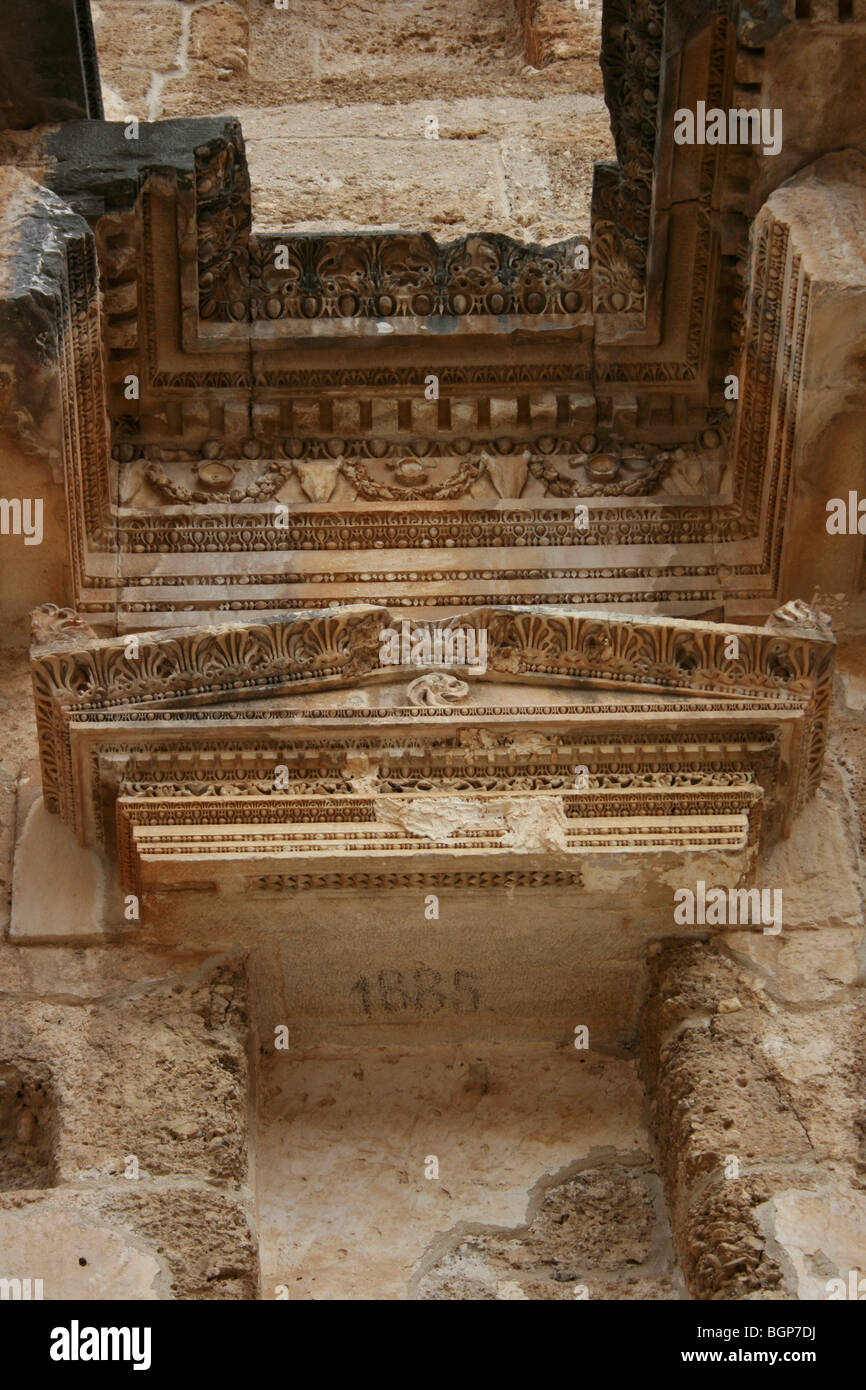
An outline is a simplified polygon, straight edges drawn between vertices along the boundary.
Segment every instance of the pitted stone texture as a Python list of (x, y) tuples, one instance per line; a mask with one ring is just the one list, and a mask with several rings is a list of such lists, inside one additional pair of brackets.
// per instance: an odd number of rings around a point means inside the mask
[(58, 1182), (99, 1182), (123, 1173), (127, 1156), (135, 1158), (142, 1178), (176, 1178), (183, 1175), (240, 1188), (247, 1182), (247, 1083), (244, 979), (236, 964), (207, 968), (191, 978), (134, 983), (121, 993), (109, 994), (84, 1006), (8, 999), (0, 1006), (1, 1054), (19, 1067), (23, 1057), (50, 1069), (59, 1102), (56, 1159)]
[[(608, 115), (600, 95), (579, 92), (530, 98), (477, 96), (438, 102), (416, 100), (384, 108), (374, 103), (334, 106), (315, 100), (291, 107), (235, 109), (243, 127), (252, 184), (253, 221), (256, 229), (276, 232), (426, 225), (441, 239), (490, 227), (527, 241), (551, 241), (589, 231), (589, 195), (594, 161), (614, 156)], [(438, 119), (438, 139), (425, 138), (431, 113)]]
[[(419, 221), (420, 199), (426, 195), (424, 220), (440, 238), (459, 234), (471, 228), (510, 228), (511, 219), (499, 149), (490, 139), (470, 142), (424, 140), (421, 114), (413, 139), (358, 134), (335, 140), (324, 135), (312, 140), (252, 140), (248, 145), (253, 186), (253, 210), (256, 223), (283, 232), (342, 231), (347, 227), (407, 227)], [(372, 113), (367, 112), (362, 128), (370, 123)]]
[(234, 1196), (200, 1189), (137, 1190), (129, 1183), (128, 1190), (104, 1195), (99, 1204), (106, 1217), (122, 1229), (129, 1228), (137, 1239), (152, 1247), (167, 1267), (167, 1297), (184, 1300), (248, 1300), (258, 1297), (258, 1249), (248, 1207)]
[(55, 1181), (56, 1102), (49, 1069), (44, 1063), (23, 1058), (16, 1065), (6, 1061), (0, 1062), (0, 1190), (51, 1187)]
[[(185, 0), (101, 0), (94, 8), (107, 115), (119, 121), (132, 113), (142, 119), (230, 111), (241, 119), (249, 154), (255, 225), (281, 231), (423, 226), (446, 238), (491, 227), (528, 241), (553, 241), (587, 230), (594, 161), (615, 156), (608, 115), (603, 100), (599, 58), (601, 2), (593, 0), (584, 12), (554, 0), (514, 7), (509, 0), (468, 0), (456, 7), (448, 0), (378, 0), (373, 8), (335, 0), (307, 0), (303, 7), (218, 0), (196, 5)], [(126, 40), (131, 28), (139, 35), (133, 51)]]
[[(698, 1298), (809, 1297), (803, 1293), (803, 1247), (786, 1243), (797, 1221), (774, 1223), (772, 1201), (786, 1212), (789, 1187), (812, 1192), (832, 1187), (836, 1203), (855, 1202), (862, 1169), (863, 1089), (866, 1055), (860, 994), (849, 984), (806, 1005), (787, 1005), (776, 985), (785, 941), (774, 937), (750, 956), (747, 933), (738, 933), (715, 946), (669, 946), (656, 957), (644, 1023), (643, 1066), (653, 1101), (654, 1125), (665, 1168), (665, 1184), (677, 1249), (690, 1292)], [(800, 935), (799, 971), (809, 971), (809, 945), (816, 963), (821, 959), (821, 932)]]
[(236, 1199), (211, 1191), (169, 1187), (156, 1190), (120, 1179), (111, 1190), (82, 1192), (67, 1188), (44, 1194), (32, 1192), (0, 1195), (0, 1246), (8, 1275), (42, 1277), (44, 1298), (61, 1300), (250, 1299), (257, 1295), (257, 1253), (246, 1210)]
[(681, 1232), (678, 1250), (687, 1285), (694, 1296), (704, 1300), (787, 1299), (793, 1295), (784, 1273), (760, 1227), (757, 1210), (775, 1188), (784, 1182), (784, 1176), (778, 1173), (775, 1179), (766, 1175), (731, 1180), (699, 1192), (681, 1215)]
[(809, 1153), (809, 1142), (801, 1124), (780, 1093), (772, 1069), (754, 1043), (761, 1026), (761, 999), (729, 962), (699, 945), (668, 950), (663, 985), (650, 995), (646, 1047), (657, 1050), (661, 1084), (656, 1096), (658, 1136), (663, 1152), (676, 1154), (676, 1172), (671, 1174), (671, 1196), (676, 1208), (702, 1175), (722, 1175), (726, 1154), (737, 1154), (743, 1164), (757, 1162), (765, 1153), (792, 1158)]
[(246, 4), (231, 3), (231, 0), (212, 0), (214, 2), (196, 6), (190, 17), (188, 54), (191, 74), (201, 83), (244, 73), (247, 67), (249, 36), (249, 23)]
[[(181, 68), (180, 46), (184, 24), (182, 7), (168, 0), (145, 3), (128, 3), (124, 0), (114, 0), (114, 3), (96, 3), (92, 6), (101, 71), (111, 84), (110, 73), (122, 72), (125, 93), (127, 76), (135, 71), (166, 73)], [(130, 42), (130, 35), (135, 35), (135, 43)]]
[(648, 1168), (630, 1169), (615, 1163), (590, 1169), (545, 1191), (528, 1226), (514, 1232), (479, 1232), (459, 1241), (417, 1284), (417, 1297), (432, 1300), (478, 1300), (648, 1299), (676, 1298), (681, 1291), (672, 1272), (667, 1222), (657, 1211), (658, 1180)]

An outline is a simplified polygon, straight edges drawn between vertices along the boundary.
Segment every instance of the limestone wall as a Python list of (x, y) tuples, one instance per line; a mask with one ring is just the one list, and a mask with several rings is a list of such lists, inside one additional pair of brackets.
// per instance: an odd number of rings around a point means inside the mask
[(107, 118), (151, 120), (177, 115), (228, 113), (241, 117), (253, 184), (253, 214), (256, 225), (270, 230), (424, 226), (445, 238), (484, 228), (543, 242), (587, 231), (593, 161), (614, 155), (598, 60), (601, 3), (594, 0), (585, 9), (570, 9), (557, 0), (521, 4), (519, 17), (512, 0), (454, 5), (444, 0), (378, 0), (374, 11), (345, 3), (265, 4), (263, 0), (218, 0), (200, 5), (184, 0), (103, 0), (93, 7)]
[[(496, 1010), (461, 1044), (436, 1041), (424, 1016), (398, 1019), (390, 1034), (305, 1028), (280, 975), (268, 925), (247, 917), (234, 948), (218, 956), (158, 916), (116, 940), (72, 946), (78, 923), (59, 919), (56, 944), (0, 944), (0, 1119), (6, 1139), (0, 1213), (5, 1249), (37, 1258), (60, 1297), (279, 1297), (291, 1285), (294, 1297), (573, 1298), (578, 1284), (605, 1298), (814, 1298), (857, 1263), (866, 1234), (863, 1194), (863, 847), (866, 840), (866, 699), (859, 639), (843, 633), (830, 755), (819, 797), (761, 867), (759, 882), (781, 886), (786, 906), (784, 931), (704, 929), (674, 943), (658, 903), (633, 901), (622, 939), (639, 929), (648, 938), (636, 988), (620, 991), (615, 953), (594, 962), (591, 989), (620, 1000), (623, 1042), (577, 1052), (560, 1019), (548, 1040), (540, 990), (535, 1038), (504, 1044)], [(2, 879), (9, 883), (15, 844), (15, 803), (25, 804), (35, 751), (23, 653), (4, 675)], [(576, 1005), (586, 1002), (585, 956), (574, 952), (568, 985)], [(370, 947), (370, 908), (356, 896), (358, 952)], [(298, 920), (312, 942), (325, 926), (310, 899)], [(313, 992), (325, 1008), (339, 983), (326, 970)], [(522, 927), (545, 935), (544, 908), (536, 901)], [(572, 906), (591, 940), (595, 923), (577, 891)], [(339, 1240), (328, 1216), (333, 1191), (343, 1191)], [(448, 923), (426, 923), (427, 940), (450, 940)], [(430, 1154), (442, 1164), (437, 1184), (424, 1177)], [(289, 1048), (276, 1050), (274, 1029), (289, 1027)], [(414, 941), (408, 955), (426, 963), (423, 943)], [(643, 1115), (642, 1086), (652, 1107), (649, 1130)], [(632, 1041), (644, 998), (641, 1042)], [(37, 872), (20, 891), (39, 893)]]
[(786, 928), (779, 938), (729, 930), (691, 947), (660, 942), (654, 955), (642, 1035), (642, 1072), (652, 1099), (654, 1132), (662, 1162), (675, 1243), (689, 1289), (699, 1298), (764, 1297), (818, 1299), (827, 1297), (827, 1281), (859, 1267), (866, 1238), (866, 1201), (862, 1192), (866, 1034), (863, 1011), (863, 851), (866, 810), (863, 776), (864, 706), (860, 639), (851, 638), (842, 648), (830, 757), (819, 796), (793, 834), (771, 856), (764, 873), (784, 890)]

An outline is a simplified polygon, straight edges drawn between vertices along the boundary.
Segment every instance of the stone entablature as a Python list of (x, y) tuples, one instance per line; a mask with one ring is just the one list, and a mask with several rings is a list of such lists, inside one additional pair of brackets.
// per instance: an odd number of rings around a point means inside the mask
[[(420, 326), (422, 280), (401, 282), (375, 364), (386, 238), (335, 238), (326, 254), (371, 253), (358, 281), (274, 285), (257, 283), (252, 233), (245, 314), (202, 313), (244, 262), (230, 236), (225, 284), (214, 274), (188, 162), (146, 161), (122, 188), (80, 166), (77, 192), (40, 187), (40, 170), (0, 169), (0, 199), (15, 226), (0, 252), (0, 428), (27, 446), (3, 456), (16, 488), (47, 475), (44, 421), (61, 419), (73, 586), (85, 611), (37, 610), (32, 663), (46, 812), (16, 671), (10, 674), (2, 796), (13, 909), (3, 964), (5, 1094), (0, 1123), (0, 1244), (28, 1271), (34, 1251), (59, 1281), (52, 1297), (297, 1297), (500, 1297), (500, 1284), (472, 1282), (498, 1243), (501, 1275), (544, 1297), (525, 1238), (533, 1231), (547, 1290), (562, 1298), (587, 1267), (592, 1297), (819, 1298), (841, 1284), (866, 1223), (858, 1110), (863, 671), (853, 642), (839, 669), (833, 755), (820, 782), (836, 647), (825, 615), (794, 601), (759, 625), (774, 597), (825, 592), (837, 613), (862, 581), (857, 499), (863, 462), (866, 325), (862, 240), (866, 164), (843, 150), (755, 205), (736, 420), (712, 403), (712, 370), (738, 308), (721, 306), (749, 193), (660, 168), (654, 138), (679, 94), (729, 102), (736, 7), (606, 0), (606, 79), (621, 166), (598, 174), (609, 226), (596, 222), (592, 315), (576, 325), (564, 300), (533, 324), (532, 285), (496, 319), (504, 283), (447, 285)], [(406, 621), (436, 651), (438, 636), (472, 633), (477, 665), (386, 658), (381, 641)], [(424, 401), (421, 327), (440, 327), (444, 393)], [(12, 557), (17, 593), (61, 594), (64, 577)], [(667, 371), (686, 319), (700, 379)], [(755, 43), (794, 8), (787, 0), (743, 21)], [(143, 362), (141, 411), (123, 415), (117, 386)], [(629, 284), (603, 282), (602, 229), (623, 268), (641, 269)], [(829, 492), (847, 501), (848, 538), (824, 528)], [(444, 1159), (440, 1203), (417, 1163), (429, 1149)], [(361, 1194), (336, 1235), (332, 1218), (336, 1186)], [(678, 15), (691, 8), (698, 38), (679, 61)], [(652, 1112), (665, 1207), (639, 1110)], [(64, 502), (58, 478), (45, 510), (56, 536)], [(502, 1234), (483, 1248), (460, 1237), (467, 1224)], [(315, 237), (291, 246), (312, 261), (326, 246)], [(437, 278), (450, 250), (424, 243)], [(582, 535), (573, 513), (587, 499), (593, 523)], [(689, 274), (707, 285), (698, 320)], [(392, 601), (348, 608), (352, 591)], [(668, 1256), (668, 1215), (685, 1285)], [(457, 252), (486, 257), (493, 236)], [(678, 430), (701, 437), (688, 455)]]
[[(729, 621), (761, 621), (790, 590), (801, 542), (791, 539), (803, 381), (821, 373), (809, 343), (814, 273), (787, 221), (763, 207), (749, 232), (749, 147), (675, 145), (670, 137), (675, 106), (700, 100), (724, 108), (755, 91), (762, 69), (756, 30), (744, 49), (735, 6), (707, 5), (686, 21), (655, 0), (606, 5), (602, 60), (619, 164), (598, 167), (588, 271), (572, 267), (582, 240), (525, 247), (487, 230), (444, 247), (419, 232), (287, 237), (287, 269), (276, 268), (277, 239), (254, 234), (242, 137), (236, 122), (172, 121), (142, 128), (131, 142), (120, 125), (91, 122), (18, 139), (5, 155), (56, 190), (53, 195), (20, 172), (13, 245), (50, 244), (54, 325), (61, 385), (72, 600), (100, 631), (126, 631), (364, 601), (415, 608), (428, 615), (471, 607), (488, 594), (528, 608), (543, 603), (658, 610)], [(725, 401), (719, 387), (729, 373), (738, 379), (739, 401)], [(805, 580), (796, 594), (810, 601), (815, 588)]]
[[(69, 442), (66, 481), (75, 606), (100, 627), (172, 626), (221, 612), (279, 611), (359, 597), (435, 610), (469, 607), (491, 589), (517, 603), (663, 605), (689, 615), (763, 616), (774, 604), (783, 516), (750, 505), (767, 490), (784, 497), (786, 457), (767, 450), (769, 408), (763, 372), (751, 384), (749, 435), (730, 446), (731, 406), (721, 392), (724, 373), (734, 370), (749, 221), (736, 199), (752, 152), (723, 146), (673, 147), (668, 138), (674, 106), (693, 94), (724, 103), (737, 85), (737, 7), (707, 4), (684, 25), (657, 0), (606, 6), (602, 60), (619, 164), (597, 167), (591, 238), (525, 247), (487, 230), (444, 246), (419, 232), (278, 237), (254, 234), (243, 141), (236, 122), (170, 121), (126, 137), (123, 126), (89, 122), (17, 143), (11, 155), (85, 215), (93, 229), (104, 299), (101, 308), (85, 278), (72, 270), (62, 296), (78, 329), (62, 365)], [(111, 437), (98, 410), (79, 414), (74, 402), (103, 379)], [(575, 525), (574, 501), (593, 500), (589, 526)], [(790, 409), (796, 408), (797, 359), (791, 365)]]
[(518, 855), (539, 856), (536, 867), (568, 873), (572, 855), (690, 849), (746, 850), (751, 863), (761, 840), (783, 834), (820, 777), (833, 666), (834, 638), (821, 616), (792, 604), (761, 629), (738, 628), (736, 659), (730, 658), (730, 634), (717, 625), (552, 609), (482, 608), (443, 623), (416, 624), (416, 632), (455, 627), (486, 634), (486, 670), (453, 674), (380, 664), (382, 634), (400, 621), (391, 611), (363, 607), (129, 639), (94, 639), (74, 615), (51, 610), (36, 615), (33, 670), (46, 804), (75, 826), (82, 843), (118, 853), (124, 884), (138, 892), (226, 878), (234, 885), (312, 873), (395, 872), (408, 854), (413, 872), (477, 871), (494, 855), (500, 871)]

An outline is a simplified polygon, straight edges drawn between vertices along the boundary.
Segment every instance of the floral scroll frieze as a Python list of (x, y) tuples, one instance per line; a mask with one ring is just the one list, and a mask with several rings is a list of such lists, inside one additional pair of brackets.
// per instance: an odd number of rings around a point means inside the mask
[(579, 236), (546, 246), (526, 245), (500, 233), (477, 233), (443, 244), (424, 232), (264, 235), (251, 234), (250, 184), (240, 129), (235, 127), (219, 146), (207, 145), (196, 151), (196, 228), (198, 248), (198, 306), (201, 319), (210, 323), (336, 321), (486, 316), (553, 316), (564, 320), (593, 313), (588, 240)]
[[(403, 451), (398, 447), (383, 455), (361, 452), (354, 440), (351, 456), (331, 458), (325, 450), (310, 447), (310, 458), (271, 458), (245, 478), (250, 462), (232, 459), (230, 449), (216, 444), (206, 458), (172, 457), (167, 449), (156, 447), (169, 466), (158, 458), (145, 462), (144, 479), (170, 504), (189, 504), (266, 502), (276, 497), (290, 480), (296, 477), (304, 500), (328, 501), (340, 476), (350, 485), (354, 501), (419, 501), (452, 500), (468, 496), (476, 484), (485, 482), (490, 496), (521, 497), (530, 478), (541, 487), (529, 488), (529, 495), (564, 498), (619, 497), (647, 497), (656, 492), (672, 461), (672, 453), (650, 447), (626, 449), (615, 444), (600, 450), (594, 437), (589, 451), (573, 445), (564, 458), (560, 452), (569, 442), (550, 437), (541, 441), (546, 452), (530, 447), (515, 450), (509, 441), (497, 441), (498, 449), (473, 449), (468, 456), (447, 458), (442, 451)], [(293, 440), (283, 441), (282, 454), (294, 454)], [(143, 448), (138, 455), (146, 460), (149, 450)]]
[(302, 235), (250, 239), (250, 316), (252, 320), (372, 319), (522, 315), (574, 316), (591, 312), (591, 281), (587, 239), (576, 237), (547, 246), (526, 245), (496, 233), (470, 235), (442, 245), (425, 233), (384, 233), (371, 235)]

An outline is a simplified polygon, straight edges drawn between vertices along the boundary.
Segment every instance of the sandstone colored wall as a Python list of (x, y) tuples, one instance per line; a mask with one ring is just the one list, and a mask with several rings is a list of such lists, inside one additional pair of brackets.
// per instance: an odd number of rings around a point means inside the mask
[[(256, 227), (270, 230), (424, 226), (443, 239), (491, 227), (531, 241), (551, 241), (587, 230), (593, 162), (614, 155), (598, 60), (601, 3), (593, 0), (585, 11), (568, 8), (559, 0), (525, 0), (518, 15), (511, 0), (454, 5), (445, 0), (378, 0), (374, 9), (325, 0), (279, 9), (263, 0), (216, 0), (201, 5), (180, 0), (103, 0), (93, 8), (107, 118), (153, 120), (177, 115), (226, 113), (240, 116), (247, 144)], [(431, 118), (437, 122), (438, 139), (428, 138)]]
[(255, 1298), (258, 1285), (258, 1260), (248, 1182), (247, 1105), (251, 1082), (247, 1067), (243, 966), (180, 953), (174, 958), (133, 950), (21, 954), (5, 949), (0, 962), (0, 1135), (4, 1160), (0, 1170), (0, 1245), (8, 1270), (38, 1269), (47, 1298), (200, 1299)]
[(589, 0), (585, 8), (563, 4), (558, 0), (470, 0), (456, 7), (447, 0), (379, 0), (370, 8), (340, 0), (306, 0), (301, 7), (292, 0), (203, 0), (96, 0), (91, 8), (106, 102), (141, 108), (138, 116), (152, 120), (171, 114), (210, 114), (234, 105), (279, 106), (316, 97), (404, 102), (419, 90), (444, 96), (509, 93), (519, 86), (526, 66), (543, 75), (540, 85), (599, 91), (598, 50), (601, 19), (601, 0)]
[(795, 258), (809, 284), (809, 315), (797, 417), (793, 433), (793, 481), (788, 502), (789, 549), (783, 581), (785, 592), (811, 598), (816, 590), (853, 596), (858, 615), (866, 611), (863, 534), (828, 534), (828, 504), (835, 498), (844, 501), (848, 531), (849, 493), (863, 497), (866, 474), (866, 404), (863, 389), (863, 365), (866, 360), (866, 242), (863, 231), (866, 202), (866, 155), (852, 151), (827, 155), (802, 170), (773, 193), (759, 217), (772, 217), (788, 240), (788, 258)]
[(650, 1167), (629, 1167), (614, 1160), (590, 1168), (539, 1193), (530, 1222), (517, 1230), (469, 1235), (439, 1260), (418, 1283), (419, 1297), (431, 1300), (556, 1300), (582, 1298), (661, 1300), (682, 1297), (681, 1280), (673, 1262), (669, 1229), (658, 1178)]
[[(0, 1239), (4, 1274), (30, 1273), (43, 1279), (46, 1299), (256, 1298), (259, 1260), (252, 1193), (249, 1113), (255, 1097), (254, 1071), (250, 1069), (246, 970), (240, 955), (218, 957), (206, 950), (154, 950), (144, 943), (22, 947), (9, 937), (10, 887), (18, 842), (16, 895), (39, 895), (39, 885), (52, 884), (58, 865), (44, 856), (22, 879), (20, 850), (38, 766), (27, 653), (7, 652), (0, 667)], [(54, 933), (61, 939), (78, 930), (80, 903), (69, 893), (55, 897)]]
[[(818, 798), (758, 870), (758, 883), (785, 893), (783, 934), (714, 929), (674, 933), (667, 916), (676, 883), (734, 872), (721, 861), (667, 864), (654, 883), (619, 866), (561, 897), (454, 895), (435, 924), (424, 919), (421, 895), (274, 896), (257, 913), (242, 899), (162, 894), (152, 917), (124, 925), (98, 873), (86, 902), (68, 889), (82, 868), (39, 816), (35, 737), (24, 646), (27, 608), (68, 594), (60, 498), (58, 404), (49, 390), (31, 422), (18, 420), (3, 446), (5, 490), (53, 489), (47, 546), (3, 566), (4, 661), (0, 678), (0, 1217), (4, 1272), (40, 1270), (48, 1297), (187, 1298), (364, 1297), (451, 1299), (597, 1298), (822, 1299), (829, 1279), (861, 1267), (866, 1237), (864, 1178), (863, 872), (866, 849), (866, 677), (857, 625), (833, 590), (834, 566), (801, 580), (826, 591), (842, 638), (829, 760)], [(303, 17), (252, 1), (102, 0), (95, 14), (108, 113), (117, 118), (233, 109), (248, 129), (260, 226), (424, 224), (445, 235), (483, 224), (541, 239), (583, 229), (591, 163), (612, 149), (594, 65), (599, 7), (584, 21), (552, 1), (382, 6), (383, 24), (358, 28), (346, 4), (305, 3)], [(863, 41), (862, 24), (840, 27), (836, 7), (821, 3), (811, 25), (754, 38), (769, 45), (763, 93), (792, 111), (784, 160), (763, 166), (748, 197), (758, 198), (832, 145), (860, 144), (853, 87), (826, 80)], [(833, 340), (831, 392), (817, 371), (807, 398), (820, 447), (856, 471), (858, 416), (859, 291), (833, 292), (812, 322)], [(395, 980), (387, 998), (411, 1003), (365, 1018), (358, 972), (453, 970), (458, 946), (469, 973), (489, 972), (489, 1009), (426, 1013)], [(16, 361), (0, 361), (2, 401), (21, 398)], [(571, 1027), (586, 1020), (595, 1038), (585, 1054), (572, 1046)], [(280, 1023), (293, 1035), (285, 1054), (272, 1041)], [(0, 269), (0, 304), (11, 285), (8, 255)], [(420, 129), (432, 113), (440, 123), (438, 143)], [(780, 189), (773, 208), (790, 214), (789, 192)], [(435, 1181), (423, 1172), (431, 1153), (441, 1162)], [(808, 494), (807, 458), (795, 482)], [(856, 589), (853, 561), (841, 588)]]
[(757, 88), (750, 96), (749, 105), (784, 110), (782, 150), (775, 156), (759, 156), (756, 176), (748, 192), (751, 209), (755, 213), (773, 188), (826, 152), (850, 149), (866, 154), (866, 132), (862, 118), (862, 73), (866, 56), (866, 11), (858, 0), (811, 0), (804, 4), (788, 0), (780, 6), (753, 7), (753, 14), (744, 19), (746, 41), (765, 50), (760, 62), (751, 71), (744, 57), (743, 80), (755, 82)]
[(643, 1099), (633, 1059), (541, 1043), (510, 1046), (492, 1038), (466, 1047), (436, 1046), (420, 1038), (387, 1047), (270, 1050), (260, 1063), (257, 1161), (263, 1298), (273, 1298), (281, 1285), (299, 1298), (399, 1298), (443, 1300), (669, 1299), (684, 1295), (643, 1118)]
[[(863, 859), (866, 795), (861, 769), (866, 751), (860, 641), (842, 649), (831, 754), (816, 805), (766, 866), (766, 877), (784, 890), (785, 926), (779, 938), (731, 930), (691, 945), (660, 943), (654, 956), (641, 1040), (642, 1072), (648, 1088), (675, 1245), (688, 1289), (696, 1298), (826, 1299), (828, 1281), (861, 1266), (866, 1234), (864, 1121), (866, 1117), (866, 1026), (863, 1009)], [(844, 834), (826, 834), (833, 807)]]
[[(864, 1240), (862, 874), (866, 824), (866, 681), (859, 640), (839, 614), (842, 639), (830, 758), (817, 800), (759, 870), (760, 882), (783, 887), (786, 926), (778, 939), (757, 931), (705, 930), (677, 943), (656, 925), (631, 1003), (620, 1003), (633, 1022), (646, 995), (639, 1075), (632, 1045), (577, 1052), (566, 1037), (503, 1042), (495, 1014), (484, 1037), (436, 1043), (424, 1019), (341, 1039), (322, 1017), (316, 1036), (304, 1036), (260, 922), (224, 956), (143, 925), (124, 939), (83, 946), (0, 944), (1, 1112), (8, 1158), (0, 1215), (7, 1250), (36, 1259), (61, 1296), (206, 1297), (361, 1296), (488, 1300), (574, 1298), (582, 1285), (590, 1298), (822, 1298), (828, 1281), (858, 1266)], [(35, 753), (23, 658), (5, 678), (4, 740), (7, 799)], [(291, 1029), (290, 1049), (276, 1052), (273, 1027), (284, 1021)], [(430, 1154), (442, 1164), (436, 1183), (423, 1175)], [(139, 1159), (139, 1179), (122, 1176), (129, 1154)], [(724, 1177), (729, 1157), (739, 1160), (739, 1177)], [(245, 953), (251, 955), (252, 987), (244, 985)], [(305, 932), (322, 929), (307, 910)], [(643, 1086), (653, 1112), (646, 1128)], [(254, 1046), (256, 1085), (246, 1058)], [(525, 924), (540, 924), (537, 902)]]

